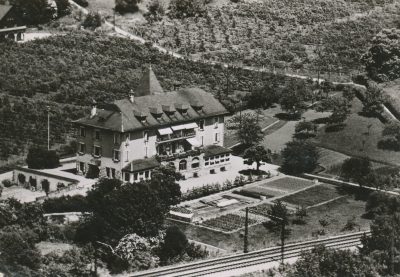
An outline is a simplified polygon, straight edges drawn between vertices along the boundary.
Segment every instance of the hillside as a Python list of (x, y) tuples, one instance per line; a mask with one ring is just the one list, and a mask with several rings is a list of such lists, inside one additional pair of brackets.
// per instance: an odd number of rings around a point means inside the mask
[[(397, 27), (400, 10), (399, 0), (379, 1), (334, 0), (286, 0), (282, 1), (268, 0), (262, 1), (250, 0), (237, 2), (213, 0), (207, 5), (204, 13), (200, 16), (176, 19), (172, 19), (165, 15), (158, 20), (144, 20), (141, 14), (117, 16), (116, 22), (117, 26), (177, 52), (194, 57), (255, 66), (263, 66), (271, 70), (282, 70), (316, 76), (318, 69), (324, 73), (324, 77), (338, 80), (349, 79), (351, 74), (357, 74), (362, 68), (361, 57), (367, 50), (374, 35), (384, 28)], [(90, 0), (89, 8), (99, 11), (112, 21), (111, 5), (106, 5), (104, 0)], [(148, 0), (140, 6), (145, 7)], [(166, 1), (158, 0), (162, 3)]]

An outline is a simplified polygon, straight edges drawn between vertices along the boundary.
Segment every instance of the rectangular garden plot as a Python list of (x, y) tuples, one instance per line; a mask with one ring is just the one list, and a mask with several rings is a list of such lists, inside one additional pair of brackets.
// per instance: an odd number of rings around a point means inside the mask
[(336, 187), (325, 184), (320, 184), (322, 185), (315, 186), (297, 193), (279, 199), (290, 204), (307, 207), (316, 205), (320, 203), (334, 199), (340, 196), (336, 189)]
[(273, 181), (262, 184), (263, 187), (268, 188), (281, 190), (287, 192), (292, 192), (306, 188), (313, 185), (312, 181), (295, 178), (288, 177), (284, 177)]
[(251, 197), (255, 198), (260, 199), (261, 196), (264, 196), (266, 198), (272, 198), (272, 197), (281, 195), (282, 193), (278, 191), (270, 190), (266, 188), (259, 186), (255, 186), (246, 188), (240, 190), (239, 193), (240, 194), (244, 196)]
[(249, 207), (249, 212), (253, 214), (264, 216), (267, 216), (268, 214), (267, 210), (268, 211), (270, 209), (271, 205), (272, 204), (266, 203), (258, 205), (257, 206)]
[[(234, 214), (227, 214), (215, 218), (209, 219), (201, 223), (201, 225), (208, 227), (213, 229), (220, 230), (227, 232), (231, 232), (245, 227), (245, 217)], [(257, 221), (249, 218), (249, 225), (257, 223)]]

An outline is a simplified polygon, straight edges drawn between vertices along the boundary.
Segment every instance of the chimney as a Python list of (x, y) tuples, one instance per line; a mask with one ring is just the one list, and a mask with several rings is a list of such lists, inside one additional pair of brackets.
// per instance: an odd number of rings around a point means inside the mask
[(91, 113), (90, 118), (94, 118), (92, 117), (96, 116), (97, 112), (97, 104), (95, 100), (93, 100), (92, 105)]
[(132, 103), (134, 103), (134, 93), (132, 89), (131, 89), (129, 93), (129, 101)]

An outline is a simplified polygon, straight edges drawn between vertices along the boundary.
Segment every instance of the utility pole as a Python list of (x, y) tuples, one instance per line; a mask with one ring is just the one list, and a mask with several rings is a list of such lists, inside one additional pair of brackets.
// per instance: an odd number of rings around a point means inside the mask
[(281, 264), (284, 265), (284, 246), (285, 240), (284, 242), (285, 238), (285, 224), (284, 220), (281, 220)]
[(394, 272), (394, 230), (393, 228), (391, 232), (390, 243), (390, 250), (389, 254), (390, 264), (390, 276), (394, 276), (395, 275)]
[(51, 107), (47, 106), (47, 138), (48, 150), (50, 150), (50, 108)]
[(96, 244), (94, 244), (94, 269), (93, 276), (96, 277), (98, 276), (97, 261), (98, 257), (97, 252), (98, 250)]
[(248, 207), (246, 207), (245, 212), (246, 212), (245, 221), (245, 225), (244, 242), (244, 253), (248, 253)]

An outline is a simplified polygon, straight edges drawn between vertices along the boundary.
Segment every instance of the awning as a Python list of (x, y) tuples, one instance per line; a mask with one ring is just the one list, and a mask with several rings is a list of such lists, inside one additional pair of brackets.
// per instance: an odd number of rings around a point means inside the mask
[(173, 131), (183, 130), (186, 129), (185, 125), (176, 125), (178, 126), (173, 126), (171, 127)]
[(158, 129), (158, 133), (161, 135), (166, 135), (171, 134), (174, 132), (170, 129), (172, 128), (164, 128), (162, 129)]
[(197, 123), (190, 123), (185, 125), (185, 129), (193, 129), (198, 127)]
[(189, 138), (185, 140), (188, 142), (193, 146), (197, 147), (201, 146), (200, 142), (195, 138)]

